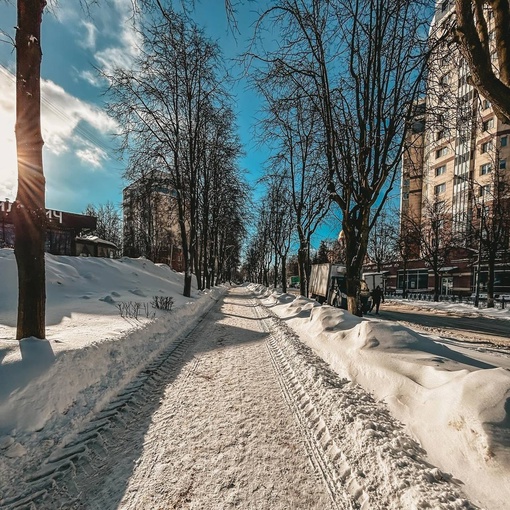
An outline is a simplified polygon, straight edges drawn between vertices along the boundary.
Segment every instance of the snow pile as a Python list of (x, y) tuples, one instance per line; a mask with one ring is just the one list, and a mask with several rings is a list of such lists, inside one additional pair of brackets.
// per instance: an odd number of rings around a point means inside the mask
[[(16, 267), (13, 250), (0, 249), (0, 273), (3, 279), (0, 300), (0, 480), (29, 463), (35, 462), (65, 436), (73, 434), (81, 422), (99, 409), (174, 339), (183, 334), (213, 303), (222, 289), (217, 287), (208, 293), (200, 293), (194, 288), (192, 298), (182, 297), (183, 277), (164, 265), (156, 265), (145, 259), (124, 259), (117, 260), (46, 255), (47, 289), (47, 340), (30, 338), (17, 342), (15, 338), (17, 296)], [(157, 310), (150, 307), (154, 296), (173, 297), (172, 311)]]
[(314, 352), (320, 356), (340, 375), (358, 384), (373, 394), (376, 399), (386, 402), (392, 414), (406, 425), (407, 430), (427, 452), (429, 461), (465, 483), (463, 490), (473, 499), (481, 501), (488, 508), (505, 508), (510, 496), (510, 376), (509, 367), (497, 368), (489, 363), (460, 353), (396, 323), (356, 317), (345, 311), (328, 306), (320, 306), (306, 298), (275, 294), (254, 286), (264, 304), (287, 323)]

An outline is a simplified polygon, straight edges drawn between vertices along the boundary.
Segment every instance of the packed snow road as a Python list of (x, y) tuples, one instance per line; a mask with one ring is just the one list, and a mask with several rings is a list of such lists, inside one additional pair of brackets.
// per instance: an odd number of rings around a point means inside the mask
[(510, 320), (473, 315), (469, 316), (450, 310), (425, 310), (413, 305), (412, 302), (389, 301), (381, 306), (381, 319), (397, 322), (445, 337), (461, 339), (466, 342), (492, 344), (498, 346), (510, 348)]
[(287, 326), (259, 304), (245, 288), (232, 289), (203, 319), (190, 334), (177, 340), (81, 430), (72, 441), (55, 449), (50, 457), (21, 483), (19, 494), (4, 501), (5, 508), (168, 509), (174, 508), (213, 509), (367, 509), (432, 508), (459, 509), (475, 508), (463, 496), (456, 481), (427, 462), (423, 451), (381, 405), (358, 386), (341, 378), (296, 337)]

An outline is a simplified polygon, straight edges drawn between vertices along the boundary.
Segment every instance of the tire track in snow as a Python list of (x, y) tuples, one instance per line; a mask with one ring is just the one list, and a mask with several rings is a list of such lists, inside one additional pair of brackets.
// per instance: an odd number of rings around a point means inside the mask
[(426, 462), (426, 454), (415, 441), (404, 432), (402, 425), (393, 418), (383, 404), (377, 402), (362, 388), (339, 376), (319, 357), (297, 337), (287, 324), (266, 308), (268, 314), (271, 318), (266, 320), (266, 327), (273, 335), (268, 348), (274, 352), (273, 358), (281, 377), (282, 384), (299, 422), (304, 424), (303, 428), (314, 432), (311, 448), (318, 462), (318, 467), (325, 478), (332, 498), (339, 508), (369, 510), (403, 509), (410, 508), (432, 508), (454, 510), (479, 508), (467, 500), (459, 489), (460, 482)]
[(264, 508), (279, 509), (300, 508), (325, 510), (330, 507), (327, 493), (309, 465), (300, 432), (284, 400), (266, 346), (266, 333), (260, 331), (260, 321), (252, 308), (246, 306), (247, 299), (241, 295), (237, 303), (226, 303), (215, 322), (206, 320), (171, 353), (150, 366), (95, 417), (75, 439), (60, 449), (26, 482), (30, 493), (11, 502), (9, 508), (137, 509), (178, 508)]
[(80, 492), (74, 480), (78, 468), (90, 473), (92, 465), (99, 463), (110, 454), (108, 443), (113, 442), (115, 433), (120, 429), (125, 428), (148, 405), (153, 408), (155, 402), (154, 389), (175, 378), (189, 344), (193, 341), (195, 333), (212, 309), (209, 309), (184, 335), (174, 341), (142, 370), (136, 378), (124, 388), (98, 413), (81, 429), (75, 437), (54, 451), (50, 455), (35, 472), (28, 474), (17, 489), (17, 494), (0, 500), (0, 510), (39, 510), (56, 508), (56, 499), (60, 508), (83, 508), (79, 503)]

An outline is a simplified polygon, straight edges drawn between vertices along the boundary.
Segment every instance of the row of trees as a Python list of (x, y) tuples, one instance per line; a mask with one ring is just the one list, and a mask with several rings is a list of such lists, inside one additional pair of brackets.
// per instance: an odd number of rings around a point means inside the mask
[[(509, 260), (505, 250), (510, 238), (510, 184), (500, 170), (495, 170), (489, 188), (480, 186), (475, 180), (467, 183), (470, 189), (469, 199), (472, 203), (474, 214), (470, 219), (467, 230), (456, 230), (452, 206), (437, 199), (431, 202), (426, 200), (419, 219), (414, 216), (401, 211), (386, 209), (380, 214), (368, 239), (367, 258), (377, 271), (382, 271), (389, 265), (397, 266), (402, 270), (403, 296), (407, 296), (406, 275), (410, 261), (421, 259), (434, 275), (434, 299), (438, 300), (443, 268), (451, 265), (454, 258), (466, 258), (474, 268), (475, 287), (479, 285), (479, 279), (482, 263), (487, 273), (486, 287), (488, 307), (494, 307), (496, 263)], [(248, 279), (268, 285), (281, 286), (286, 293), (287, 267), (300, 268), (299, 257), (289, 253), (289, 247), (293, 237), (293, 228), (288, 226), (284, 253), (274, 249), (275, 236), (271, 216), (276, 217), (277, 206), (272, 209), (269, 203), (261, 212), (256, 236), (252, 238), (243, 270)], [(345, 245), (342, 238), (338, 240), (322, 240), (317, 250), (307, 254), (303, 270), (306, 278), (310, 269), (310, 264), (328, 262), (345, 263)], [(307, 287), (301, 286), (301, 295), (307, 295)], [(292, 221), (287, 211), (285, 221)]]
[[(305, 255), (312, 234), (332, 202), (341, 212), (347, 272), (347, 298), (349, 311), (357, 313), (362, 267), (366, 259), (369, 235), (394, 184), (400, 164), (406, 120), (420, 91), (429, 51), (426, 39), (426, 3), (398, 1), (389, 3), (383, 0), (336, 0), (328, 2), (317, 0), (279, 0), (261, 15), (257, 28), (256, 40), (263, 40), (263, 32), (278, 27), (279, 43), (268, 48), (255, 45), (249, 56), (257, 67), (256, 85), (267, 101), (266, 124), (278, 146), (277, 155), (269, 166), (269, 174), (278, 173), (285, 190), (283, 195), (290, 198), (290, 208), (299, 240), (301, 292), (306, 293)], [(300, 219), (301, 214), (306, 214), (306, 226)]]
[(85, 215), (97, 217), (97, 222), (96, 229), (91, 233), (102, 239), (111, 242), (120, 248), (122, 245), (122, 219), (119, 211), (113, 202), (109, 201), (104, 204), (97, 206), (90, 204), (88, 205), (83, 213)]
[[(395, 221), (388, 226), (382, 212), (400, 167), (405, 137), (423, 82), (422, 77), (427, 71), (430, 82), (436, 48), (447, 47), (446, 41), (457, 42), (473, 74), (472, 82), (488, 97), (495, 89), (482, 84), (472, 68), (489, 64), (491, 71), (486, 78), (494, 81), (497, 74), (491, 64), (487, 28), (482, 16), (488, 5), (493, 9), (496, 27), (494, 34), (499, 65), (504, 69), (509, 60), (505, 54), (507, 34), (501, 29), (509, 8), (495, 2), (457, 2), (457, 9), (463, 11), (457, 22), (453, 18), (429, 36), (420, 21), (426, 19), (426, 5), (419, 2), (397, 2), (390, 5), (379, 1), (329, 2), (288, 0), (275, 2), (259, 19), (258, 30), (260, 35), (266, 22), (279, 28), (281, 40), (277, 47), (251, 53), (250, 57), (263, 65), (256, 79), (257, 88), (262, 91), (267, 103), (265, 127), (282, 148), (274, 159), (282, 166), (282, 159), (292, 170), (292, 158), (308, 169), (311, 175), (327, 186), (327, 192), (320, 191), (320, 184), (313, 188), (339, 207), (342, 219), (342, 260), (347, 266), (349, 311), (356, 310), (360, 274), (367, 257), (379, 261), (398, 255), (405, 268), (409, 260), (420, 256), (435, 275), (435, 295), (439, 294), (440, 272), (455, 251), (471, 245), (479, 246), (478, 259), (485, 258), (489, 269), (488, 297), (493, 295), (494, 266), (505, 239), (508, 196), (503, 178), (494, 171), (490, 195), (481, 206), (477, 198), (488, 191), (471, 179), (473, 190), (468, 198), (478, 215), (461, 230), (450, 206), (439, 200), (424, 203), (422, 218), (402, 217), (403, 231), (394, 228), (400, 223)], [(256, 267), (256, 254), (266, 275), (269, 265), (278, 261), (277, 251), (271, 255), (264, 248), (273, 231), (269, 226), (271, 205), (266, 206), (253, 241), (247, 268)], [(446, 135), (445, 119), (454, 111), (453, 130), (462, 120), (458, 118), (459, 105), (446, 103), (444, 98), (438, 102), (438, 131)], [(301, 293), (306, 295), (306, 264), (299, 263)], [(472, 54), (474, 37), (479, 39), (483, 52)], [(503, 102), (495, 101), (497, 114), (505, 121)], [(292, 137), (289, 126), (301, 121), (310, 131), (294, 128)], [(292, 196), (293, 186), (282, 180), (285, 196)], [(299, 253), (305, 255), (309, 240), (299, 244)], [(278, 126), (286, 136), (278, 139), (273, 126)], [(508, 82), (508, 75), (502, 70), (497, 81)], [(299, 222), (294, 218), (294, 236), (300, 231)], [(276, 172), (272, 161), (267, 172), (269, 176)], [(289, 201), (288, 209), (295, 217), (296, 211)], [(297, 203), (305, 208), (308, 204), (303, 200)], [(476, 26), (475, 32), (469, 32), (471, 25)], [(325, 211), (321, 204), (317, 210)]]
[[(129, 69), (119, 68), (104, 76), (109, 82), (107, 110), (121, 125), (122, 148), (129, 156), (125, 178), (132, 182), (143, 183), (152, 182), (155, 174), (168, 185), (172, 200), (167, 209), (156, 213), (175, 216), (179, 227), (179, 243), (183, 254), (185, 281), (183, 294), (187, 297), (191, 294), (192, 274), (196, 275), (199, 288), (209, 287), (218, 278), (228, 277), (232, 266), (240, 257), (241, 246), (245, 232), (245, 219), (248, 197), (237, 162), (242, 150), (236, 132), (235, 118), (225, 86), (226, 76), (221, 70), (220, 53), (217, 45), (208, 40), (197, 26), (183, 15), (171, 10), (162, 10), (160, 14), (146, 21), (140, 28), (143, 46)], [(151, 190), (139, 198), (143, 204), (150, 205)]]

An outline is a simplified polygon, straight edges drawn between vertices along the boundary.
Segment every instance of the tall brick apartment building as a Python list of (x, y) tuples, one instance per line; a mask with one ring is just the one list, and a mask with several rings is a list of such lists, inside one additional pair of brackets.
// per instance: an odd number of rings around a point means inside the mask
[[(407, 137), (407, 150), (403, 158), (401, 197), (402, 218), (410, 218), (422, 225), (422, 232), (427, 229), (427, 215), (440, 210), (443, 217), (437, 220), (440, 228), (451, 229), (452, 233), (448, 240), (454, 247), (441, 268), (440, 294), (472, 295), (478, 289), (478, 294), (486, 292), (489, 279), (488, 250), (485, 246), (491, 221), (497, 221), (507, 229), (497, 250), (493, 281), (495, 294), (510, 294), (510, 221), (506, 222), (510, 217), (510, 126), (498, 120), (490, 104), (470, 85), (469, 70), (455, 46), (445, 44), (438, 47), (428, 79), (426, 98), (416, 107), (416, 116)], [(407, 291), (419, 293), (430, 292), (434, 284), (430, 266), (423, 260), (423, 249), (417, 242), (406, 271), (399, 269), (395, 279), (395, 289), (402, 289), (405, 276)], [(430, 32), (431, 36), (439, 34), (454, 12), (454, 1), (443, 0), (436, 3), (436, 10)], [(491, 10), (486, 10), (486, 17), (489, 27), (493, 24)], [(498, 215), (503, 208), (506, 212), (501, 219)]]

